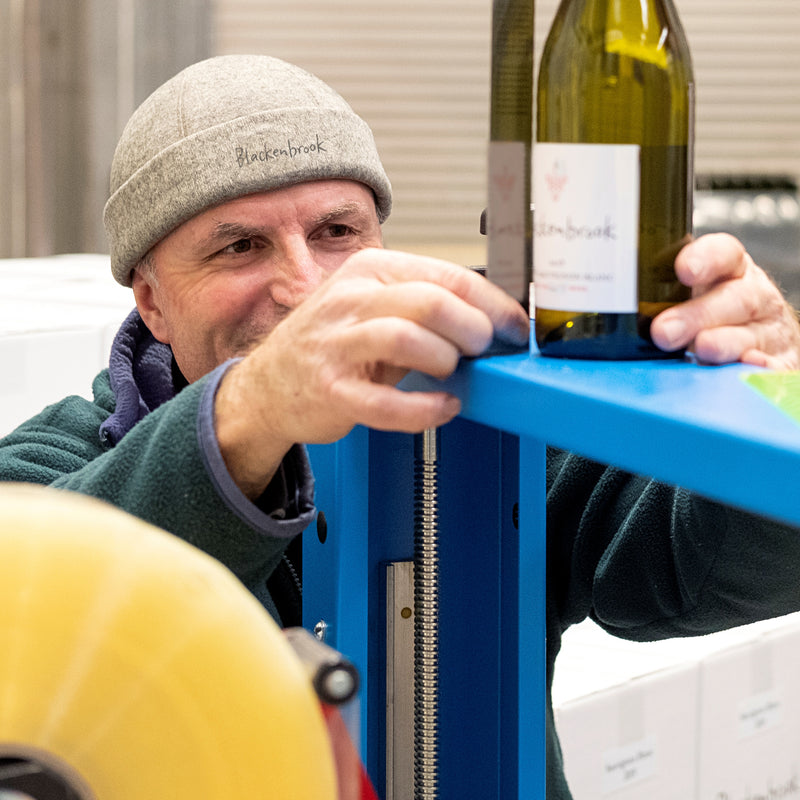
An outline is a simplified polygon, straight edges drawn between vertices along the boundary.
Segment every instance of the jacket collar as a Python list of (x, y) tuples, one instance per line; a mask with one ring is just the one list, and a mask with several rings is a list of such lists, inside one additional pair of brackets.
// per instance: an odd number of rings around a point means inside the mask
[[(116, 400), (114, 412), (105, 420), (100, 429), (101, 440), (116, 445), (130, 429), (149, 413), (176, 394), (176, 385), (181, 386), (186, 383), (174, 363), (171, 348), (155, 339), (136, 309), (124, 321), (113, 342), (109, 359), (109, 376), (111, 388)], [(176, 375), (181, 383), (174, 379)]]

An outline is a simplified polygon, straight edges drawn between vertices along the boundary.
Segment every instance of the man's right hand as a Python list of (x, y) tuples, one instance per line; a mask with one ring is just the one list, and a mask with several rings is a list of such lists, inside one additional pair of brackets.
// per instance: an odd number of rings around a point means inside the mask
[(526, 344), (529, 336), (529, 319), (521, 305), (482, 277), (461, 266), (441, 260), (380, 249), (366, 249), (354, 254), (222, 379), (215, 405), (217, 436), (231, 476), (249, 497), (255, 497), (265, 488), (289, 448), (296, 443), (328, 443), (342, 438), (357, 424), (383, 430), (417, 432), (446, 423), (460, 412), (459, 400), (446, 392), (406, 392), (395, 386), (412, 369), (443, 379), (453, 373), (462, 355), (475, 356), (483, 352), (495, 336), (516, 345)]

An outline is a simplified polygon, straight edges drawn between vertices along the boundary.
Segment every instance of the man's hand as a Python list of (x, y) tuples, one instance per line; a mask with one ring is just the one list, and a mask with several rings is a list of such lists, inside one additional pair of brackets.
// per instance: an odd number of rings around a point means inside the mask
[(521, 305), (482, 277), (461, 266), (440, 260), (377, 249), (366, 249), (352, 256), (223, 378), (215, 404), (218, 439), (230, 473), (251, 498), (262, 491), (286, 451), (296, 442), (323, 443), (338, 440), (359, 423), (376, 429), (417, 432), (446, 423), (461, 411), (458, 399), (445, 392), (406, 392), (395, 386), (412, 369), (443, 379), (454, 371), (461, 355), (480, 355), (495, 336), (517, 345), (528, 342), (529, 320)]
[(657, 346), (666, 351), (687, 347), (704, 363), (718, 364), (737, 361), (775, 369), (800, 369), (800, 326), (795, 313), (763, 270), (755, 264), (740, 242), (728, 234), (709, 234), (698, 239), (682, 249), (675, 262), (675, 270), (681, 282), (692, 288), (692, 299), (664, 311), (653, 320), (650, 333)]

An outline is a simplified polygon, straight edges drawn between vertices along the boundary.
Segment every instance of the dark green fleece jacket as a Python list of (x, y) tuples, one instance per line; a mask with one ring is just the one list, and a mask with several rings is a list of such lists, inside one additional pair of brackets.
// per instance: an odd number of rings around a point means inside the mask
[(93, 382), (93, 402), (75, 395), (47, 408), (0, 441), (0, 480), (43, 484), (100, 498), (191, 543), (224, 563), (278, 620), (293, 612), (300, 598), (286, 596), (292, 581), (283, 579), (279, 610), (266, 582), (276, 574), (288, 570), (283, 555), (289, 544), (314, 518), (313, 479), (304, 447), (297, 446), (288, 453), (266, 493), (255, 505), (238, 490), (225, 469), (213, 428), (213, 397), (227, 364), (193, 384), (185, 387), (173, 364), (170, 349), (156, 342), (134, 311), (115, 338), (109, 366)]
[(800, 610), (800, 531), (705, 499), (687, 491), (559, 451), (547, 451), (547, 675), (548, 707), (547, 800), (570, 799), (553, 721), (550, 692), (562, 635), (570, 626), (590, 617), (614, 636), (640, 641), (705, 634)]

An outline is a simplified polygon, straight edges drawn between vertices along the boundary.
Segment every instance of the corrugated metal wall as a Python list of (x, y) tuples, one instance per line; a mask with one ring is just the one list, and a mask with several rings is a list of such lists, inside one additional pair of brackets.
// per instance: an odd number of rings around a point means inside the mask
[(800, 175), (800, 5), (794, 0), (679, 0), (680, 11), (692, 49), (698, 88), (697, 152), (698, 172), (788, 172), (795, 176)]
[(0, 0), (0, 257), (106, 250), (101, 214), (108, 191), (108, 173), (116, 141), (131, 111), (158, 85), (183, 66), (210, 54), (209, 0), (36, 0)]
[[(275, 0), (214, 0), (214, 49), (218, 52), (267, 52), (295, 61), (315, 72), (339, 89), (372, 125), (396, 191), (396, 210), (386, 227), (389, 244), (457, 252), (458, 245), (475, 245), (476, 218), (485, 203), (485, 153), (487, 133), (490, 1), (475, 0), (350, 0), (334, 11), (329, 2), (314, 0), (289, 7)], [(783, 172), (800, 176), (800, 15), (796, 0), (676, 0), (692, 49), (698, 86), (697, 172)], [(557, 0), (536, 0), (536, 61), (557, 5)]]
[(393, 213), (385, 228), (387, 246), (405, 246), (421, 243), (448, 247), (456, 243), (483, 246), (478, 230), (480, 214), (485, 202), (485, 165), (488, 130), (489, 32), (492, 4), (486, 0), (349, 0), (334, 7), (327, 0), (311, 0), (290, 6), (270, 0), (215, 0), (214, 47), (217, 52), (259, 52), (281, 57), (307, 68), (334, 86), (371, 125), (396, 195)]
[[(184, 65), (214, 52), (267, 52), (299, 63), (337, 87), (372, 125), (396, 192), (395, 211), (386, 228), (387, 244), (438, 252), (472, 261), (482, 258), (483, 242), (477, 231), (479, 214), (485, 204), (485, 166), (488, 123), (491, 1), (487, 0), (352, 0), (335, 4), (316, 0), (294, 5), (274, 0), (15, 0), (0, 0), (0, 231), (0, 256), (103, 249), (105, 245), (100, 218), (113, 146), (129, 111), (156, 85)], [(795, 0), (676, 0), (693, 50), (698, 85), (697, 172), (783, 172), (800, 176), (800, 16)], [(536, 0), (537, 57), (558, 0)]]

